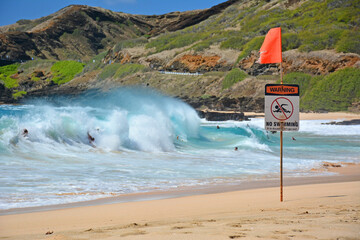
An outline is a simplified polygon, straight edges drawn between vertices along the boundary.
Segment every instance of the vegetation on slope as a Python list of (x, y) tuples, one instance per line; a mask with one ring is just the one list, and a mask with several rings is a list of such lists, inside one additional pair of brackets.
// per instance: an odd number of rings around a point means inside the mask
[(347, 111), (353, 102), (360, 102), (360, 86), (359, 82), (360, 76), (360, 69), (356, 68), (346, 68), (325, 76), (313, 76), (302, 73), (291, 73), (284, 76), (284, 83), (293, 84), (298, 84), (300, 87), (300, 106), (301, 110), (324, 111)]
[(73, 79), (76, 75), (82, 72), (84, 65), (84, 64), (79, 62), (73, 61), (59, 61), (55, 63), (54, 64), (51, 68), (53, 75), (52, 81), (57, 84), (60, 85), (68, 82)]
[(229, 7), (221, 14), (214, 16), (199, 24), (176, 32), (164, 34), (146, 44), (147, 48), (155, 48), (155, 52), (176, 48), (185, 47), (194, 44), (193, 49), (198, 50), (202, 50), (208, 47), (212, 44), (220, 44), (222, 49), (232, 48), (244, 51), (239, 58), (245, 57), (253, 50), (259, 49), (264, 36), (270, 28), (282, 26), (283, 38), (283, 50), (298, 49), (301, 51), (310, 51), (326, 49), (336, 49), (337, 51), (358, 53), (360, 48), (360, 41), (358, 28), (360, 24), (360, 10), (358, 0), (346, 0), (342, 1), (334, 0), (326, 1), (308, 1), (304, 3), (299, 7), (294, 9), (284, 9), (278, 6), (273, 8), (266, 7), (267, 1), (261, 1), (254, 3), (252, 7), (243, 7), (244, 3), (240, 2)]
[(84, 67), (84, 72), (89, 72), (103, 68), (105, 64), (104, 64), (102, 60), (106, 56), (107, 52), (108, 51), (104, 51), (95, 56), (89, 61), (88, 61)]
[(12, 97), (15, 99), (17, 99), (22, 96), (26, 94), (28, 93), (25, 91), (19, 91), (13, 88), (15, 88), (19, 86), (18, 79), (11, 77), (18, 72), (18, 66), (19, 68), (20, 64), (12, 64), (10, 65), (0, 67), (0, 82), (3, 82), (5, 87), (10, 89), (14, 89), (13, 92)]
[(248, 75), (243, 71), (237, 68), (234, 68), (226, 75), (222, 83), (222, 89), (227, 89), (231, 87), (232, 85), (245, 79)]
[(98, 76), (97, 78), (100, 80), (103, 80), (108, 78), (112, 78), (115, 74), (118, 69), (122, 65), (119, 63), (112, 63), (114, 64), (110, 64), (106, 65)]
[(320, 110), (333, 111), (346, 111), (353, 102), (360, 102), (360, 86), (359, 82), (360, 76), (360, 69), (354, 68), (347, 68), (323, 77), (314, 77), (313, 80), (312, 86), (303, 98), (302, 104), (302, 108), (316, 111)]
[(17, 71), (19, 64), (12, 64), (10, 65), (0, 67), (0, 81), (4, 82), (5, 87), (10, 88), (14, 88), (18, 86), (18, 82), (17, 79), (10, 77), (18, 72)]
[(21, 91), (15, 90), (15, 91), (12, 95), (14, 99), (18, 99), (19, 97), (23, 97), (22, 96), (27, 94), (27, 92), (25, 91)]
[[(287, 84), (295, 84), (299, 85), (300, 93), (300, 97), (304, 96), (305, 92), (307, 92), (311, 89), (311, 85), (312, 81), (314, 81), (312, 76), (308, 74), (299, 72), (291, 72), (293, 73), (286, 74), (283, 79), (283, 82)], [(279, 81), (276, 83), (280, 83), (280, 79)]]
[(31, 76), (31, 80), (35, 81), (39, 80), (39, 78), (35, 76), (35, 72), (33, 71), (40, 70), (44, 72), (50, 72), (50, 70), (55, 61), (42, 59), (35, 59), (37, 60), (28, 61), (24, 63), (21, 64), (18, 69), (22, 72), (22, 76), (23, 75)]
[(133, 73), (141, 72), (146, 70), (146, 67), (144, 65), (138, 64), (124, 64), (119, 67), (114, 76), (116, 78), (122, 78), (128, 75), (135, 74)]
[(101, 73), (97, 76), (99, 80), (103, 80), (109, 78), (122, 78), (128, 75), (134, 74), (134, 73), (138, 72), (142, 72), (146, 70), (146, 66), (139, 64), (128, 64), (112, 63), (114, 64), (109, 64), (105, 66)]
[(149, 41), (144, 37), (140, 37), (138, 38), (126, 40), (122, 40), (117, 42), (114, 48), (114, 51), (117, 52), (121, 50), (126, 48), (130, 48), (143, 45), (147, 43)]

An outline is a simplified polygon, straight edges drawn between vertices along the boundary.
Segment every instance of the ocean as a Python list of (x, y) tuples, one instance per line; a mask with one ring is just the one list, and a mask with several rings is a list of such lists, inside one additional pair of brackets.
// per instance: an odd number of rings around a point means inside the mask
[[(257, 118), (241, 122), (236, 121), (212, 122), (200, 119), (193, 108), (180, 100), (166, 96), (148, 88), (120, 88), (105, 93), (97, 92), (89, 92), (80, 96), (57, 97), (31, 100), (22, 105), (0, 105), (0, 210), (77, 202), (132, 193), (140, 193), (173, 190), (221, 184), (236, 184), (259, 179), (277, 179), (279, 174), (279, 133), (271, 133), (264, 130), (264, 119)], [(308, 176), (313, 168), (319, 168), (323, 162), (360, 162), (360, 126), (323, 125), (330, 121), (318, 120), (300, 120), (300, 132), (284, 132), (284, 177)]]

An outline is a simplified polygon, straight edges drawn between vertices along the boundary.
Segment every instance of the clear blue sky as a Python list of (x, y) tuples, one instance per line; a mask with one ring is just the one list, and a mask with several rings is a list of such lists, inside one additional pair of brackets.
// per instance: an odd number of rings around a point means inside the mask
[(226, 1), (227, 0), (0, 0), (0, 26), (11, 24), (21, 19), (34, 19), (46, 16), (59, 10), (62, 8), (72, 4), (77, 4), (102, 7), (103, 8), (112, 10), (112, 11), (129, 13), (133, 14), (156, 15), (177, 11), (183, 11), (209, 8), (213, 6)]

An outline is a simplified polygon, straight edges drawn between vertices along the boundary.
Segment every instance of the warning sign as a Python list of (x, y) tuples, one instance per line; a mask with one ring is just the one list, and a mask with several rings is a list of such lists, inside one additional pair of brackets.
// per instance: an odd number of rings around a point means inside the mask
[(265, 87), (265, 129), (271, 131), (299, 131), (299, 85), (271, 84), (267, 84)]
[(266, 85), (266, 94), (269, 95), (299, 95), (299, 89), (298, 85), (287, 85), (281, 84), (279, 85), (270, 84)]

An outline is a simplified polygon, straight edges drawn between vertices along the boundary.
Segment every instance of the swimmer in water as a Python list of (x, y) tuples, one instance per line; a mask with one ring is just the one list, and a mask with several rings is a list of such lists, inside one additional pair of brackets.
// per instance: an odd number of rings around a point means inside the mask
[(90, 135), (88, 131), (87, 133), (88, 139), (91, 144), (95, 139), (95, 138)]
[(88, 136), (89, 143), (92, 147), (96, 147), (93, 143), (95, 140), (95, 138), (91, 136), (89, 132), (87, 132), (87, 138)]
[(238, 147), (235, 147), (234, 150), (237, 151), (238, 151)]
[(25, 129), (23, 129), (22, 135), (24, 136), (22, 137), (27, 137), (28, 135), (28, 131), (25, 127)]
[[(15, 146), (16, 146), (19, 141), (19, 138), (20, 134), (17, 134), (17, 135), (11, 138), (9, 142), (11, 144)], [(22, 131), (21, 135), (25, 138), (28, 139), (28, 131), (25, 127)]]

